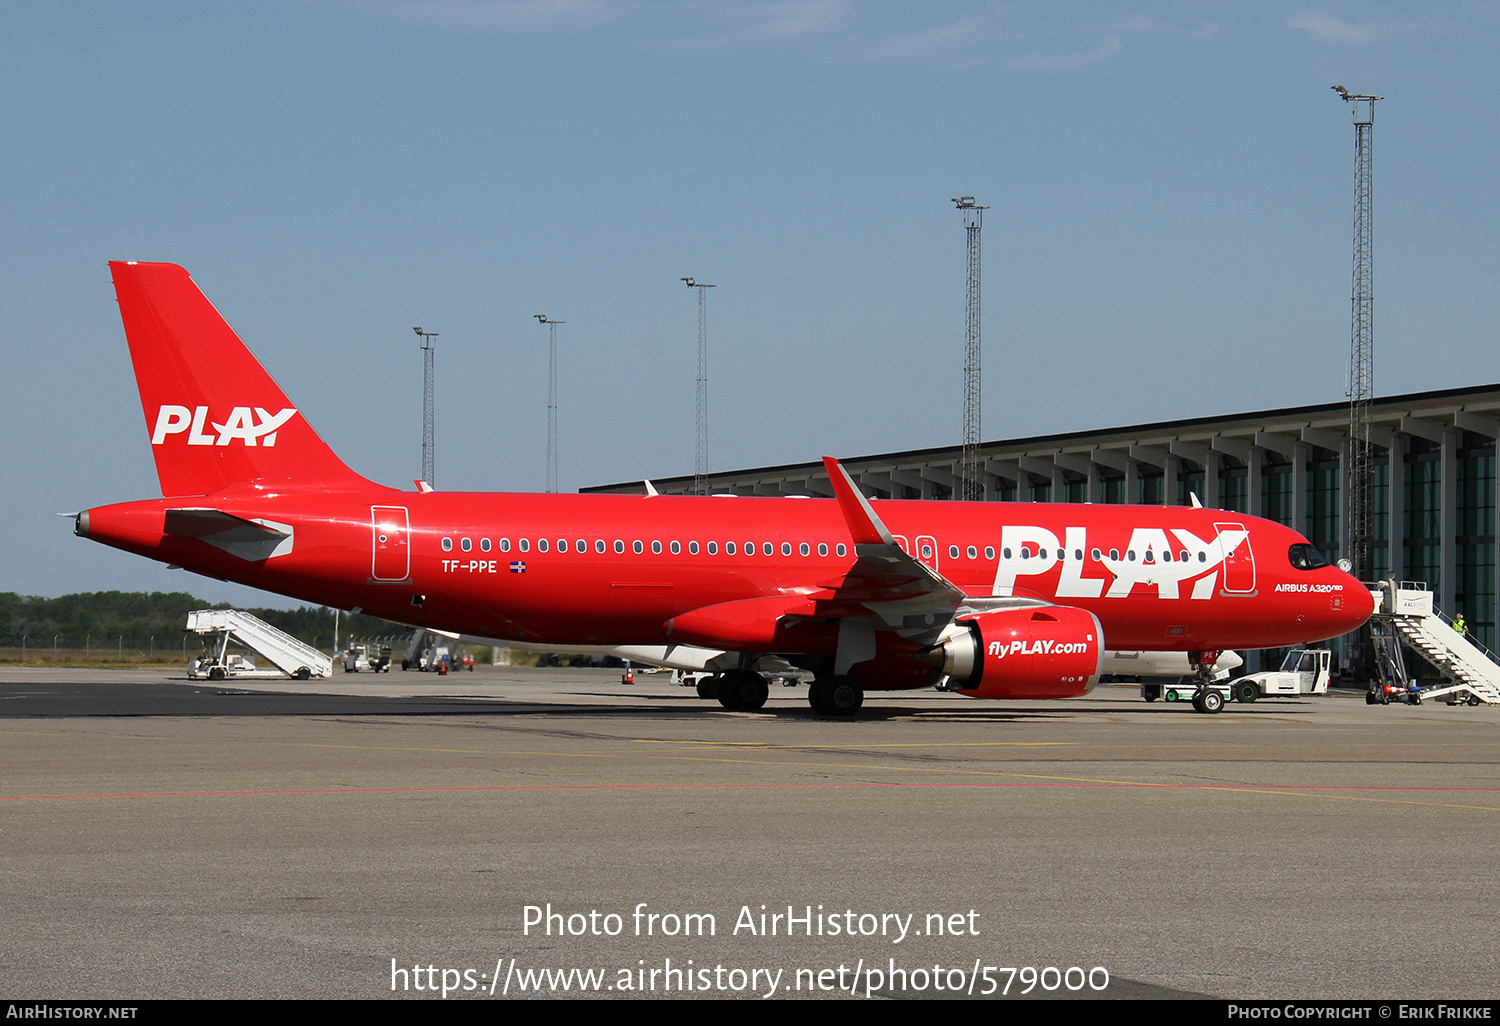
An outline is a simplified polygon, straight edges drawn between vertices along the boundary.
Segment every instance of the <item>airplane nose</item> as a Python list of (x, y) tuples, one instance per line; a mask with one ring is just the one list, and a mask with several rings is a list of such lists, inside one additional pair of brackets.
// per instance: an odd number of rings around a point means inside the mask
[(1343, 633), (1353, 632), (1363, 626), (1374, 612), (1376, 607), (1375, 599), (1368, 587), (1349, 574), (1341, 572), (1344, 582), (1342, 609), (1347, 625)]

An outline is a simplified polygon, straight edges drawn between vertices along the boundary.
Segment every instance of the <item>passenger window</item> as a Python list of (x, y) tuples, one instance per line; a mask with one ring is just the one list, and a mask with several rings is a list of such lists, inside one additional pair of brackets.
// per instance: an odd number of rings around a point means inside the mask
[(491, 541), (487, 538), (482, 538), (480, 541), (480, 550), (487, 553), (491, 551)]
[(976, 547), (971, 545), (966, 548), (966, 557), (971, 560), (976, 559), (978, 554)]
[(770, 556), (774, 555), (774, 544), (766, 541), (763, 545), (763, 554), (766, 556)]
[(652, 550), (653, 554), (661, 554), (662, 550), (662, 543), (658, 540), (653, 540), (652, 545)]
[(511, 541), (507, 538), (502, 538), (499, 542), (499, 550), (503, 553), (508, 553), (511, 548)]
[(560, 553), (567, 553), (569, 547), (566, 539), (559, 539), (557, 542), (557, 551)]
[(845, 557), (847, 554), (847, 549), (845, 543), (839, 543), (836, 547), (836, 554), (840, 557)]
[(1119, 561), (1119, 551), (1115, 549), (1111, 549), (1109, 552), (1109, 559), (1112, 561)]
[(808, 543), (804, 542), (800, 543), (799, 550), (801, 556), (806, 557), (810, 555), (810, 547)]
[(518, 541), (518, 550), (523, 553), (529, 552), (529, 540), (524, 538), (523, 538)]
[(826, 557), (828, 554), (828, 547), (826, 543), (819, 543), (818, 548), (818, 553), (820, 557)]
[(727, 555), (736, 555), (736, 544), (732, 541), (725, 544), (725, 551)]
[(709, 541), (706, 546), (708, 555), (717, 555), (717, 542)]
[(549, 549), (548, 539), (542, 538), (537, 542), (538, 551), (545, 554)]
[(441, 543), (441, 547), (444, 552), (450, 552), (453, 548), (453, 543), (452, 539), (448, 537), (444, 537)]
[(602, 539), (596, 539), (595, 543), (595, 551), (599, 554), (604, 554), (606, 551), (606, 542)]
[(955, 559), (959, 558), (959, 548), (955, 545), (950, 545), (949, 552), (949, 559)]
[(790, 542), (783, 542), (781, 545), (781, 552), (783, 556), (790, 556), (792, 551)]
[(991, 546), (986, 546), (984, 550), (984, 558), (987, 560), (993, 560), (995, 557), (995, 549)]
[(675, 540), (670, 543), (670, 552), (675, 555), (680, 554), (681, 550), (680, 543)]
[(625, 550), (625, 546), (623, 540), (616, 539), (613, 544), (614, 550), (616, 554), (623, 554)]
[(577, 553), (582, 554), (586, 554), (587, 550), (587, 545), (586, 541), (582, 539), (577, 539), (575, 546)]
[(699, 543), (695, 540), (689, 542), (688, 547), (689, 554), (697, 555), (699, 551)]
[(1091, 550), (1091, 558), (1095, 561), (1099, 561), (1101, 558), (1101, 551), (1096, 547)]
[(644, 546), (642, 540), (635, 540), (632, 547), (635, 554), (643, 554), (644, 550)]

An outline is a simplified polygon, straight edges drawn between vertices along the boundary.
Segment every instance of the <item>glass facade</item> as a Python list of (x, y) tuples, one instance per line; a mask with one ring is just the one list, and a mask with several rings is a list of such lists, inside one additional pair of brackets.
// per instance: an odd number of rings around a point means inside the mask
[(1425, 439), (1412, 437), (1405, 458), (1405, 469), (1402, 537), (1404, 548), (1403, 579), (1424, 582), (1436, 593), (1441, 593), (1441, 522), (1442, 518), (1441, 445)]
[(1340, 455), (1312, 445), (1306, 472), (1306, 523), (1302, 532), (1323, 554), (1331, 563), (1341, 557), (1342, 544), (1340, 530)]
[(1235, 457), (1223, 454), (1220, 458), (1219, 483), (1219, 508), (1242, 513), (1249, 513), (1249, 471), (1247, 466)]
[(1180, 458), (1178, 468), (1176, 505), (1191, 505), (1191, 495), (1195, 494), (1202, 502), (1204, 494), (1204, 471), (1200, 465), (1190, 460)]
[(1495, 440), (1466, 432), (1462, 438), (1455, 463), (1457, 500), (1455, 523), (1456, 546), (1455, 613), (1463, 613), (1471, 631), (1481, 643), (1492, 649), (1496, 648), (1495, 544), (1496, 452)]

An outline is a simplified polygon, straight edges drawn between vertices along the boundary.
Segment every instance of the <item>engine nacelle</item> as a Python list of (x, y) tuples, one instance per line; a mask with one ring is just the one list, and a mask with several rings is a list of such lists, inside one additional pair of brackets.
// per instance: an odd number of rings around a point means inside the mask
[(1090, 691), (1098, 680), (1105, 644), (1099, 621), (1091, 612), (1073, 607), (1048, 606), (986, 613), (958, 620), (950, 637), (940, 645), (944, 671), (950, 678), (949, 687), (969, 696), (994, 699), (1078, 697)]

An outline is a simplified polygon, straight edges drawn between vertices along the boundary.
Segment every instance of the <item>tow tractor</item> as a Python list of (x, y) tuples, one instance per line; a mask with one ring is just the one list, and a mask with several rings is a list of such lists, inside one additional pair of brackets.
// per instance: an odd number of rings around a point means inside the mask
[(1264, 671), (1243, 676), (1234, 681), (1232, 689), (1234, 698), (1241, 703), (1251, 703), (1263, 697), (1286, 695), (1322, 695), (1327, 693), (1330, 680), (1331, 652), (1325, 649), (1293, 649), (1286, 656), (1280, 669), (1276, 671)]

